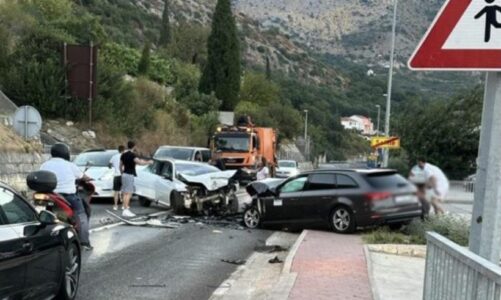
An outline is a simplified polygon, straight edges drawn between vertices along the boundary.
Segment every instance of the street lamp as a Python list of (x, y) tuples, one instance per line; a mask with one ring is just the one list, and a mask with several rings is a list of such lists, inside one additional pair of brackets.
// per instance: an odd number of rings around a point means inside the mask
[[(392, 31), (392, 40), (390, 58), (390, 64), (388, 82), (387, 98), (385, 120), (385, 134), (388, 138), (390, 134), (390, 126), (391, 104), (392, 83), (393, 75), (394, 56), (395, 48), (396, 28), (397, 14), (397, 10), (398, 0), (394, 0), (393, 18)], [(389, 156), (389, 150), (385, 148), (383, 159), (383, 166), (388, 168)]]
[(375, 108), (376, 106), (378, 110), (377, 121), (377, 126), (376, 135), (380, 136), (379, 135), (380, 125), (380, 117), (381, 107), (379, 104), (375, 105)]
[(308, 131), (307, 133), (308, 125), (308, 110), (306, 109), (304, 110), (305, 114), (305, 126), (304, 124), (305, 129), (304, 133), (305, 149), (305, 154), (307, 161), (309, 157), (308, 154), (309, 151), (308, 146)]

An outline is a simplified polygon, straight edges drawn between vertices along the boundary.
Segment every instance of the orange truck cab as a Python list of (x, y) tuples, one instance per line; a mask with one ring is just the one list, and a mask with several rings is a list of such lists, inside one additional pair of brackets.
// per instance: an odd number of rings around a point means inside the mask
[(239, 169), (245, 172), (249, 180), (254, 180), (257, 172), (258, 163), (262, 157), (266, 158), (272, 176), (277, 163), (276, 154), (277, 142), (275, 129), (249, 126), (219, 126), (212, 139), (211, 146), (214, 160), (223, 160), (226, 169)]

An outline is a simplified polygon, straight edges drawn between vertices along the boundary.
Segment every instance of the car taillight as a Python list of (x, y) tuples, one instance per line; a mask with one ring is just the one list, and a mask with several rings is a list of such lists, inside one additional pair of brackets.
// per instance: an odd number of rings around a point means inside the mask
[(390, 199), (392, 196), (393, 195), (389, 192), (374, 192), (372, 193), (367, 193), (366, 196), (369, 201), (378, 201)]

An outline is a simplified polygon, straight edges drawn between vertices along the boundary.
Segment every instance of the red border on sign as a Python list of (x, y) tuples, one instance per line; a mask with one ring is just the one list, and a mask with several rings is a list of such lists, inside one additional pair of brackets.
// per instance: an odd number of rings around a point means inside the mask
[(501, 50), (469, 49), (461, 50), (441, 49), (472, 1), (473, 0), (448, 0), (441, 9), (425, 36), (410, 59), (408, 65), (410, 69), (419, 70), (501, 70)]

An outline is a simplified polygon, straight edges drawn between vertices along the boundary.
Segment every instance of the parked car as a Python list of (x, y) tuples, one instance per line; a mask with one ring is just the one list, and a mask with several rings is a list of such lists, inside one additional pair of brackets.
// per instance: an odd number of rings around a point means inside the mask
[(81, 249), (76, 233), (70, 225), (58, 222), (56, 216), (50, 212), (43, 210), (39, 213), (18, 192), (0, 182), (0, 299), (50, 299), (56, 296), (60, 299), (75, 299), (78, 290), (81, 261)]
[(382, 224), (389, 224), (393, 226), (398, 226), (422, 215), (421, 205), (416, 195), (416, 188), (394, 170), (368, 169), (366, 170), (318, 170), (307, 172), (280, 182), (277, 179), (252, 183), (246, 187), (248, 192), (253, 198), (252, 204), (245, 209), (244, 216), (244, 224), (251, 229), (267, 223), (286, 223), (298, 225), (328, 224), (337, 233), (349, 233), (355, 231), (357, 227), (364, 227)]
[(158, 202), (172, 208), (176, 214), (180, 214), (186, 212), (194, 212), (199, 213), (217, 210), (220, 212), (236, 212), (238, 209), (238, 200), (235, 194), (238, 189), (238, 184), (234, 178), (237, 170), (221, 171), (217, 168), (205, 163), (176, 160), (165, 158), (160, 159), (155, 159), (153, 164), (138, 171), (138, 175), (135, 181), (136, 190), (135, 194), (139, 196), (140, 204), (144, 206), (150, 206), (152, 202)]
[(195, 161), (197, 160), (197, 156), (201, 157), (201, 162), (208, 162), (211, 158), (211, 153), (210, 149), (206, 148), (196, 147), (168, 146), (160, 146), (156, 151), (153, 158), (171, 158), (176, 160)]
[(300, 171), (297, 162), (293, 160), (279, 160), (278, 162), (278, 166), (276, 170), (276, 176), (274, 177), (281, 178), (286, 178), (297, 175), (301, 172)]
[(95, 187), (95, 192), (92, 198), (109, 198), (113, 197), (113, 193), (112, 189), (113, 185), (114, 172), (109, 164), (112, 156), (119, 152), (115, 150), (95, 149), (97, 150), (89, 150), (82, 153), (75, 157), (74, 162), (88, 176), (94, 180), (93, 183)]

